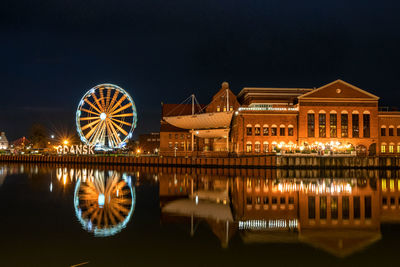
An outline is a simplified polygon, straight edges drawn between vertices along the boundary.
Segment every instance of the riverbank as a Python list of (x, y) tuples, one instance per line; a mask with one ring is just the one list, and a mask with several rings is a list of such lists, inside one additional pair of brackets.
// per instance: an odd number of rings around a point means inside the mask
[(371, 168), (378, 168), (382, 167), (389, 168), (399, 168), (400, 164), (400, 157), (366, 157), (344, 156), (294, 156), (278, 155), (256, 156), (229, 158), (211, 158), (199, 157), (195, 158), (177, 157), (169, 157), (143, 156), (139, 157), (133, 156), (123, 156), (103, 155), (87, 156), (65, 155), (51, 155), (47, 156), (41, 155), (0, 155), (0, 162), (15, 162), (38, 163), (68, 163), (106, 165), (128, 165), (141, 166), (164, 167), (181, 167), (204, 168), (274, 168)]

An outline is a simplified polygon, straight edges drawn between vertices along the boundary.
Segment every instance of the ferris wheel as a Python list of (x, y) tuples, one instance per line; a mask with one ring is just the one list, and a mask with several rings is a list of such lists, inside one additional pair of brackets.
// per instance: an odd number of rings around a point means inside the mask
[(100, 84), (89, 90), (82, 98), (78, 106), (76, 114), (76, 124), (78, 133), (82, 142), (88, 145), (94, 145), (96, 150), (111, 150), (117, 148), (121, 148), (125, 146), (127, 140), (131, 138), (137, 122), (137, 115), (135, 103), (129, 94), (125, 90), (118, 86), (111, 84)]
[(95, 170), (93, 178), (85, 181), (78, 180), (75, 186), (74, 199), (74, 205), (76, 216), (81, 223), (83, 228), (89, 232), (93, 232), (95, 236), (100, 236), (104, 237), (113, 235), (119, 232), (126, 227), (127, 223), (129, 222), (134, 210), (136, 199), (135, 189), (132, 184), (131, 177), (125, 174), (121, 175), (118, 171), (101, 171)]

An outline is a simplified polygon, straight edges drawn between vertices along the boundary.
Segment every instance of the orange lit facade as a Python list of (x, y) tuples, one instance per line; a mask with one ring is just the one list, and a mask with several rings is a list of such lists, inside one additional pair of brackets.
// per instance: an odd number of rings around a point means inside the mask
[[(400, 155), (400, 112), (388, 110), (379, 107), (379, 97), (341, 80), (337, 80), (333, 82), (318, 88), (243, 88), (236, 97), (229, 89), (229, 109), (235, 110), (230, 125), (227, 129), (229, 133), (228, 145), (225, 151), (237, 155), (246, 155), (278, 153), (301, 153), (371, 155)], [(206, 150), (210, 152), (223, 151), (219, 148), (224, 147), (224, 139), (219, 147), (210, 145), (217, 142), (215, 138), (199, 138), (197, 143), (196, 152), (201, 152)], [(206, 112), (222, 112), (227, 109), (223, 104), (225, 100), (219, 102), (214, 100), (223, 94), (222, 88), (213, 99), (212, 103), (207, 107)], [(171, 144), (161, 143), (161, 147), (165, 147), (165, 151), (172, 150)], [(190, 135), (190, 129), (185, 131)], [(186, 152), (192, 152), (186, 147)]]

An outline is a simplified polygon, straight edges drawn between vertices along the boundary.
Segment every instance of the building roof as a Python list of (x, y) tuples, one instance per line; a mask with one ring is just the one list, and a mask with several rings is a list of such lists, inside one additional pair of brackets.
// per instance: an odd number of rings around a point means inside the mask
[(241, 91), (237, 96), (238, 99), (241, 105), (248, 105), (252, 103), (293, 103), (295, 99), (304, 94), (312, 91), (314, 89), (308, 88), (260, 88), (245, 87)]

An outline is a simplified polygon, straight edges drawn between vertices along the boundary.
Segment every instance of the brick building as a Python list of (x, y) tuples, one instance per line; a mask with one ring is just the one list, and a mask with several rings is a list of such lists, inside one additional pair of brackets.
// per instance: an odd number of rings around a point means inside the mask
[[(379, 107), (379, 97), (341, 80), (338, 80), (318, 88), (243, 88), (236, 97), (230, 90), (228, 83), (223, 83), (221, 88), (206, 108), (199, 111), (204, 118), (209, 117), (197, 129), (195, 122), (189, 122), (189, 118), (175, 117), (171, 119), (164, 114), (161, 127), (175, 127), (172, 138), (179, 131), (185, 132), (188, 141), (194, 134), (197, 145), (194, 147), (182, 145), (173, 140), (161, 140), (161, 151), (165, 153), (169, 152), (175, 147), (187, 154), (210, 152), (214, 153), (223, 151), (238, 155), (262, 154), (279, 152), (286, 153), (294, 152), (311, 153), (347, 153), (368, 155), (383, 154), (400, 154), (400, 111), (385, 110)], [(218, 116), (229, 119), (231, 115), (229, 123), (217, 125), (213, 124)], [(190, 105), (187, 105), (185, 114), (190, 114)], [(192, 121), (201, 119), (191, 117)], [(185, 120), (186, 124), (181, 123)]]
[(148, 154), (154, 154), (158, 153), (160, 145), (160, 134), (158, 133), (150, 133), (148, 134), (143, 134), (139, 135), (139, 146), (143, 153)]

